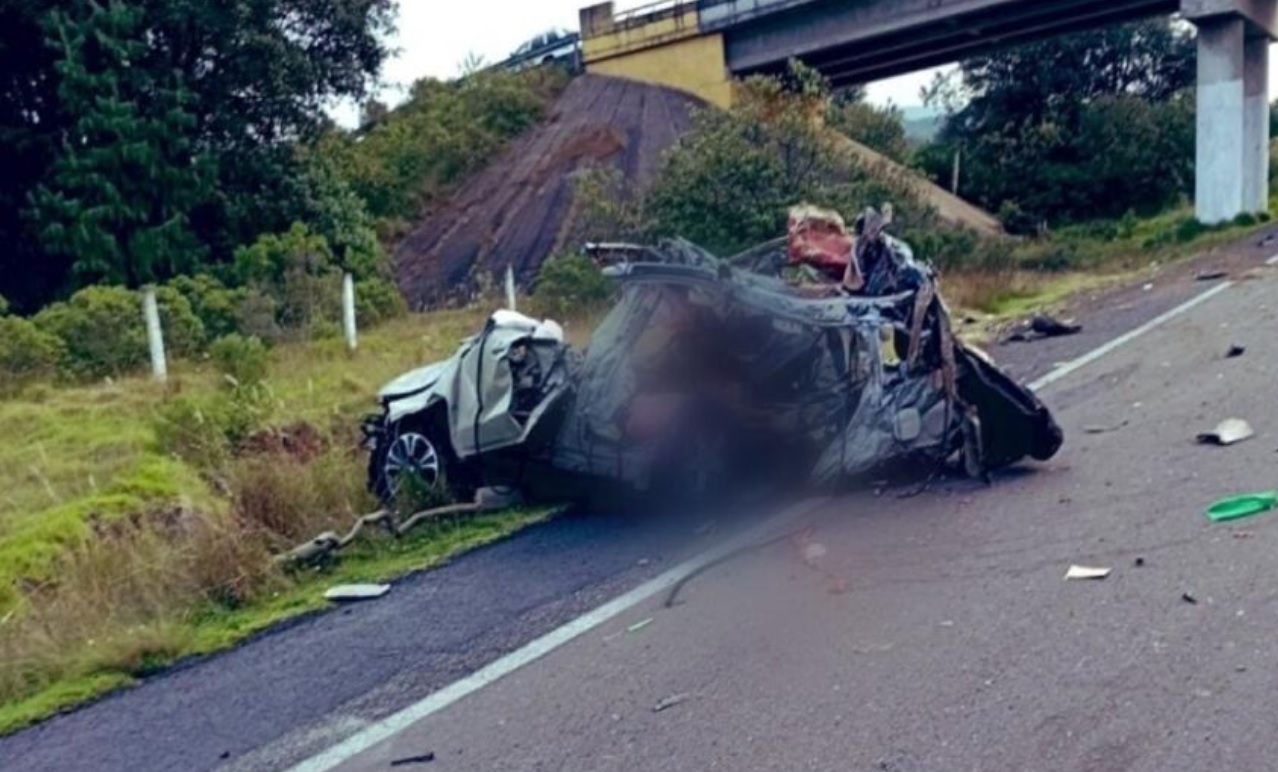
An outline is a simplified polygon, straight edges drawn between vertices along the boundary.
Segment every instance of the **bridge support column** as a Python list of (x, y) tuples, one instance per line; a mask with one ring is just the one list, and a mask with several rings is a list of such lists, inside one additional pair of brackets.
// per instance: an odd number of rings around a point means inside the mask
[(1260, 185), (1267, 188), (1267, 179), (1261, 183), (1258, 165), (1260, 151), (1254, 148), (1260, 140), (1253, 110), (1249, 109), (1250, 93), (1256, 89), (1267, 90), (1267, 49), (1248, 40), (1245, 21), (1240, 16), (1200, 21), (1198, 33), (1197, 132), (1195, 213), (1200, 221), (1211, 224), (1229, 220), (1243, 212), (1256, 211)]
[(1268, 209), (1269, 118), (1268, 95), (1269, 44), (1278, 26), (1278, 4), (1273, 0), (1182, 0), (1182, 12), (1198, 26), (1197, 136), (1195, 207), (1198, 220), (1211, 225), (1232, 219), (1240, 214), (1264, 211)]
[(1245, 39), (1244, 68), (1244, 134), (1246, 141), (1244, 164), (1244, 211), (1255, 212), (1267, 211), (1269, 204), (1270, 120), (1269, 93), (1269, 73), (1270, 41), (1267, 36), (1252, 36)]

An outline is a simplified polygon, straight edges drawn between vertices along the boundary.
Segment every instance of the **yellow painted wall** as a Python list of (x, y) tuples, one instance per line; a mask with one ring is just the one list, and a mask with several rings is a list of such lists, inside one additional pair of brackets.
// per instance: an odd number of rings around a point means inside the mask
[[(637, 49), (635, 37), (630, 38), (631, 44), (621, 49), (614, 43), (611, 49), (596, 48), (596, 58), (591, 61), (591, 39), (583, 42), (587, 72), (618, 77), (667, 86), (690, 93), (724, 109), (730, 106), (732, 97), (732, 85), (726, 66), (723, 36), (719, 34), (698, 37), (694, 25), (692, 36), (676, 37), (667, 33), (666, 42), (654, 44), (651, 36), (646, 38), (646, 47)], [(628, 53), (598, 59), (600, 51), (628, 49)], [(595, 39), (600, 40), (626, 34), (621, 32)]]
[(630, 26), (611, 27), (600, 24), (608, 31), (585, 36), (583, 42), (583, 58), (588, 63), (593, 60), (615, 56), (635, 49), (652, 47), (663, 43), (695, 36), (699, 33), (698, 18), (695, 7), (680, 14)]

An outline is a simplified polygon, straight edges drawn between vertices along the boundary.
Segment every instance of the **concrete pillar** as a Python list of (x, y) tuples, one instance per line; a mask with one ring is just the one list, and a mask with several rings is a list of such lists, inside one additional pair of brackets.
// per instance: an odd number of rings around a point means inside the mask
[(1231, 219), (1246, 209), (1244, 187), (1246, 161), (1249, 154), (1246, 149), (1244, 61), (1246, 44), (1246, 24), (1241, 17), (1233, 15), (1203, 20), (1198, 23), (1197, 135), (1195, 204), (1198, 220), (1211, 225)]
[(1246, 38), (1244, 50), (1244, 133), (1246, 142), (1244, 164), (1244, 210), (1252, 212), (1267, 211), (1269, 199), (1269, 86), (1268, 79), (1270, 42), (1267, 35), (1252, 34)]

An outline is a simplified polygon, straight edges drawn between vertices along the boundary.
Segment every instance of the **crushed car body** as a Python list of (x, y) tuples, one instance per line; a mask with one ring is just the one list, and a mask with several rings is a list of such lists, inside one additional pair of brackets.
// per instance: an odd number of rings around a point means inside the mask
[(816, 209), (792, 215), (789, 236), (725, 261), (681, 239), (653, 245), (588, 245), (587, 251), (618, 285), (617, 300), (582, 353), (568, 345), (559, 326), (503, 310), (493, 315), (480, 333), (464, 342), (452, 358), (406, 374), (381, 390), (382, 413), (364, 422), (371, 450), (368, 480), (380, 497), (391, 499), (408, 472), (430, 484), (445, 482), (457, 496), (468, 497), (478, 485), (517, 487), (531, 499), (710, 500), (749, 485), (832, 485), (899, 468), (930, 473), (955, 464), (974, 477), (1028, 458), (1048, 460), (1064, 442), (1061, 430), (1038, 399), (953, 335), (934, 271), (885, 231), (885, 219), (871, 209), (857, 221), (855, 238), (840, 239), (841, 223)]

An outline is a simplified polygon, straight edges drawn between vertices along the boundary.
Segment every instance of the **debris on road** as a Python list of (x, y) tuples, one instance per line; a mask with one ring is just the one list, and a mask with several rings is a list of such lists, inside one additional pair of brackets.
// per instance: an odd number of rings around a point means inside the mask
[(680, 693), (665, 698), (659, 701), (652, 709), (655, 714), (676, 706), (684, 702), (689, 699), (691, 695), (687, 693)]
[(1064, 578), (1066, 580), (1102, 580), (1108, 577), (1112, 572), (1113, 568), (1090, 567), (1078, 565), (1071, 565), (1068, 570)]
[(1033, 317), (1027, 322), (1022, 322), (1005, 338), (1003, 342), (1030, 342), (1047, 338), (1068, 336), (1078, 334), (1082, 329), (1082, 325), (1070, 320), (1059, 320), (1049, 315), (1039, 314)]
[(1246, 352), (1246, 348), (1243, 346), (1235, 344), (1236, 345), (1231, 345), (1226, 354), (1226, 358), (1235, 358), (1243, 356)]
[(818, 564), (823, 557), (828, 553), (827, 548), (822, 544), (818, 542), (812, 542), (802, 546), (802, 558), (803, 562), (810, 566), (814, 566)]
[(1219, 423), (1213, 431), (1198, 434), (1196, 439), (1198, 443), (1227, 446), (1241, 442), (1254, 436), (1254, 432), (1252, 428), (1244, 419), (1230, 418)]
[(428, 753), (412, 756), (395, 759), (390, 762), (390, 766), (394, 767), (430, 763), (435, 761), (435, 752), (428, 752)]
[(1082, 325), (1070, 320), (1061, 321), (1047, 315), (1040, 314), (1032, 318), (1030, 325), (1031, 330), (1043, 337), (1059, 337), (1073, 335), (1082, 331)]
[(1184, 592), (1181, 597), (1183, 601), (1192, 605), (1196, 605), (1198, 602), (1197, 598), (1188, 592)]
[(1127, 426), (1130, 422), (1124, 419), (1122, 422), (1112, 425), (1089, 425), (1084, 427), (1085, 433), (1092, 434), (1102, 434), (1117, 431)]
[(1229, 274), (1224, 270), (1200, 270), (1195, 276), (1196, 281), (1212, 281), (1227, 278)]
[[(1213, 522), (1225, 522), (1244, 518), (1260, 514), (1271, 510), (1278, 505), (1278, 490), (1258, 493), (1247, 494), (1226, 498), (1212, 504), (1206, 511), (1207, 517)], [(1234, 538), (1246, 538), (1236, 534)]]
[(1144, 557), (1137, 557), (1134, 561), (1134, 566), (1139, 568), (1140, 567), (1144, 567), (1146, 564)]
[(325, 592), (325, 599), (336, 602), (369, 600), (379, 598), (387, 594), (390, 590), (390, 585), (384, 584), (349, 584), (332, 587)]

